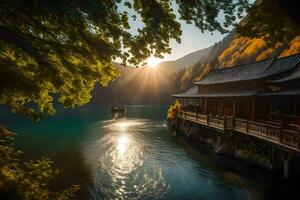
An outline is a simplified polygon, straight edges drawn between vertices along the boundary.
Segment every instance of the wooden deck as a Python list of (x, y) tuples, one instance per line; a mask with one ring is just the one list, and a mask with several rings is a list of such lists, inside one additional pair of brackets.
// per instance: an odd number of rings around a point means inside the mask
[(225, 116), (220, 117), (216, 116), (206, 115), (189, 111), (185, 111), (179, 110), (177, 113), (177, 117), (199, 124), (219, 130), (224, 132), (229, 131), (236, 131), (256, 138), (273, 144), (286, 149), (294, 151), (300, 152), (300, 132), (295, 130), (288, 130), (279, 125), (270, 125), (270, 124), (253, 121), (237, 118)]

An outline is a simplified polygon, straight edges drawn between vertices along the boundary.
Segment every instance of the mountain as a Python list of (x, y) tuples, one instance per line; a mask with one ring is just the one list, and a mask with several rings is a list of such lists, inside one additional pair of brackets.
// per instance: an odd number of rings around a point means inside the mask
[(124, 105), (130, 104), (137, 105), (145, 104), (158, 105), (167, 104), (172, 101), (171, 95), (172, 86), (173, 84), (169, 76), (165, 74), (161, 70), (143, 67), (144, 68), (125, 67), (118, 65), (117, 66), (121, 72), (121, 76), (107, 86), (105, 87), (101, 86), (97, 86), (94, 91), (93, 97), (93, 103), (98, 103), (110, 105)]
[(278, 44), (273, 48), (268, 47), (266, 42), (259, 38), (236, 37), (234, 30), (221, 41), (208, 48), (191, 53), (177, 60), (164, 62), (154, 69), (145, 67), (141, 68), (124, 67), (116, 63), (115, 66), (121, 71), (121, 77), (110, 83), (107, 87), (97, 86), (94, 93), (92, 102), (98, 104), (109, 104), (113, 105), (128, 104), (148, 104), (155, 105), (170, 104), (173, 100), (171, 94), (179, 93), (184, 91), (191, 87), (194, 79), (201, 79), (206, 75), (214, 68), (222, 68), (245, 63), (266, 58), (275, 54), (280, 57), (300, 52), (300, 36), (295, 37), (289, 44)]
[(98, 104), (118, 105), (123, 104), (149, 104), (156, 105), (169, 104), (173, 101), (171, 94), (178, 92), (178, 88), (185, 88), (192, 83), (190, 80), (192, 78), (191, 74), (197, 74), (199, 70), (202, 71), (203, 66), (200, 66), (196, 71), (191, 69), (198, 64), (211, 62), (216, 59), (216, 56), (226, 48), (233, 39), (233, 34), (229, 34), (221, 41), (210, 47), (190, 53), (176, 60), (163, 62), (153, 69), (145, 67), (140, 68), (128, 67), (124, 67), (117, 63), (115, 63), (115, 67), (120, 68), (121, 76), (107, 86), (106, 87), (97, 85), (94, 91), (92, 102)]
[(197, 78), (198, 77), (202, 75), (200, 74), (207, 74), (210, 70), (212, 68), (216, 67), (218, 64), (218, 56), (222, 53), (229, 47), (235, 36), (235, 32), (233, 31), (226, 35), (223, 39), (223, 40), (217, 43), (210, 47), (209, 46), (209, 51), (207, 52), (207, 56), (200, 57), (197, 63), (192, 66), (180, 70), (174, 75), (173, 79), (174, 81), (173, 85), (174, 85), (173, 93), (179, 93), (184, 91), (190, 87), (192, 86), (193, 79)]
[[(121, 71), (121, 76), (111, 83), (106, 87), (97, 86), (94, 92), (93, 102), (96, 103), (117, 105), (118, 104), (171, 104), (172, 100), (171, 94), (183, 92), (191, 87), (194, 79), (201, 79), (210, 72), (213, 68), (224, 68), (249, 62), (256, 61), (272, 56), (276, 55), (277, 57), (290, 55), (295, 53), (300, 52), (300, 34), (291, 30), (288, 39), (283, 43), (277, 41), (275, 36), (281, 31), (285, 33), (290, 30), (280, 29), (280, 27), (288, 27), (295, 19), (291, 17), (286, 18), (287, 13), (278, 5), (272, 15), (268, 15), (270, 24), (263, 24), (265, 20), (258, 20), (256, 11), (249, 14), (242, 20), (240, 26), (236, 28), (240, 32), (244, 29), (244, 33), (251, 32), (250, 37), (241, 37), (236, 34), (236, 30), (231, 31), (223, 40), (207, 48), (196, 51), (182, 57), (176, 60), (163, 62), (153, 69), (149, 68), (133, 68), (116, 65)], [(258, 34), (253, 35), (253, 31), (256, 32), (256, 27), (265, 32), (265, 26), (270, 28), (266, 30), (277, 30), (271, 34), (267, 33), (265, 38)], [(261, 7), (266, 11), (261, 13), (268, 13), (270, 0)], [(284, 19), (286, 23), (280, 23), (283, 21), (273, 20), (274, 16), (278, 19)], [(263, 40), (271, 37), (273, 42)], [(253, 36), (262, 37), (257, 39)]]
[(170, 72), (177, 72), (182, 69), (186, 68), (195, 64), (200, 60), (205, 58), (210, 55), (209, 54), (213, 46), (210, 46), (210, 47), (193, 52), (182, 57), (178, 59), (170, 61), (166, 61), (159, 64), (157, 67), (166, 70), (170, 70)]
[(271, 56), (282, 57), (291, 55), (300, 52), (300, 36), (295, 36), (288, 44), (278, 43), (273, 46), (268, 45), (266, 41), (261, 38), (235, 37), (230, 37), (235, 34), (233, 32), (224, 38), (223, 41), (215, 45), (214, 46), (206, 59), (200, 61), (193, 66), (179, 71), (175, 76), (174, 80), (175, 88), (175, 93), (179, 93), (184, 91), (191, 87), (194, 79), (201, 79), (210, 72), (213, 68), (224, 68), (247, 63), (261, 60)]

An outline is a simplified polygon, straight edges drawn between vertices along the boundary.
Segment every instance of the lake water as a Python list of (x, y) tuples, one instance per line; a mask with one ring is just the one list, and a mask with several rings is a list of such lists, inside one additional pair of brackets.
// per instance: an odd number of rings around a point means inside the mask
[(109, 120), (109, 107), (91, 106), (69, 110), (59, 109), (55, 117), (46, 117), (37, 123), (25, 118), (11, 114), (5, 110), (1, 113), (0, 120), (8, 125), (10, 129), (18, 133), (16, 144), (21, 150), (25, 152), (24, 159), (37, 159), (45, 156), (53, 159), (60, 170), (60, 175), (55, 180), (54, 188), (61, 188), (71, 184), (81, 184), (81, 189), (77, 197), (79, 199), (197, 199), (227, 200), (256, 199), (279, 199), (297, 189), (296, 184), (286, 183), (281, 179), (267, 171), (244, 163), (229, 157), (216, 155), (207, 145), (193, 141), (189, 141), (183, 137), (172, 135), (166, 126), (165, 118), (167, 107), (157, 106), (127, 106), (127, 118), (122, 120)]

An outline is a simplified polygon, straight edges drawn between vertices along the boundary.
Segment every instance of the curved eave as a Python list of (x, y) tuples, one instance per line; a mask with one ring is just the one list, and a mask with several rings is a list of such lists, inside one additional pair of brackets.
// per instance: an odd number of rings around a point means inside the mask
[(225, 81), (218, 81), (211, 83), (202, 83), (201, 81), (197, 82), (198, 81), (193, 81), (193, 84), (196, 85), (215, 85), (219, 84), (234, 83), (246, 81), (251, 81), (261, 80), (266, 77), (257, 77), (257, 78), (241, 79), (241, 80)]
[(176, 94), (171, 95), (176, 98), (194, 98), (199, 97), (201, 96), (195, 95), (184, 95)]
[(285, 89), (278, 91), (271, 92), (259, 93), (259, 96), (299, 96), (300, 94), (300, 89), (295, 88), (293, 89)]
[(177, 95), (173, 95), (173, 97), (178, 98), (195, 98), (212, 97), (238, 97), (253, 96), (257, 95), (259, 92), (259, 90), (257, 89), (251, 89), (249, 90), (231, 90), (223, 91), (225, 90), (215, 91), (209, 91), (196, 94), (190, 95), (179, 94)]
[[(277, 59), (275, 57), (271, 57), (261, 61), (246, 64), (242, 65), (237, 65), (232, 67), (221, 69), (217, 69), (213, 70), (205, 77), (199, 81), (193, 81), (193, 85), (209, 85), (229, 83), (235, 83), (245, 81), (252, 81), (260, 80), (276, 76), (284, 73), (289, 72), (294, 69), (299, 65), (300, 59), (300, 53)], [(280, 81), (286, 81), (285, 79)]]
[(231, 92), (226, 92), (222, 91), (218, 92), (219, 91), (212, 93), (205, 93), (193, 95), (172, 95), (173, 97), (178, 98), (195, 98), (214, 97), (240, 97), (259, 96), (300, 96), (300, 89), (295, 88), (293, 89), (285, 89), (277, 91), (271, 92), (273, 91), (264, 92), (256, 90), (245, 91), (237, 92), (239, 91)]

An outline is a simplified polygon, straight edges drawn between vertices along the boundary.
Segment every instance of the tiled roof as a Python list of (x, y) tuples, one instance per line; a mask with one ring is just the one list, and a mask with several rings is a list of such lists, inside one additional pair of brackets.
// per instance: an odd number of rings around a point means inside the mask
[(174, 95), (173, 96), (173, 97), (182, 98), (205, 97), (233, 97), (254, 96), (283, 96), (296, 95), (300, 95), (300, 89), (298, 88), (283, 88), (277, 91), (271, 92), (273, 91), (261, 91), (257, 88), (249, 88), (245, 89), (239, 88), (229, 88), (225, 90), (212, 90), (199, 93), (196, 86), (194, 86), (185, 92), (180, 94)]
[(273, 80), (269, 80), (268, 82), (277, 83), (289, 81), (298, 80), (296, 79), (300, 80), (300, 66), (299, 66), (289, 74), (285, 76), (278, 79)]
[(178, 97), (194, 97), (192, 96), (196, 97), (198, 94), (198, 86), (193, 86), (193, 87), (184, 92), (180, 94), (175, 94), (171, 96)]
[(210, 74), (208, 74), (205, 78), (200, 81), (195, 81), (194, 84), (200, 84), (202, 85), (215, 84), (233, 82), (261, 79), (273, 76), (282, 73), (287, 72), (295, 67), (300, 61), (300, 54), (297, 54), (277, 59), (273, 57), (260, 61), (246, 64), (232, 67), (223, 69), (218, 69), (212, 70)]
[(225, 91), (224, 89), (220, 90), (216, 90), (202, 91), (199, 93), (198, 92), (198, 88), (196, 85), (185, 92), (180, 94), (176, 94), (172, 96), (174, 97), (181, 98), (188, 97), (192, 98), (193, 97), (237, 97), (248, 96), (252, 96), (258, 93), (258, 89), (254, 88), (246, 88), (248, 89), (240, 88), (227, 88)]

